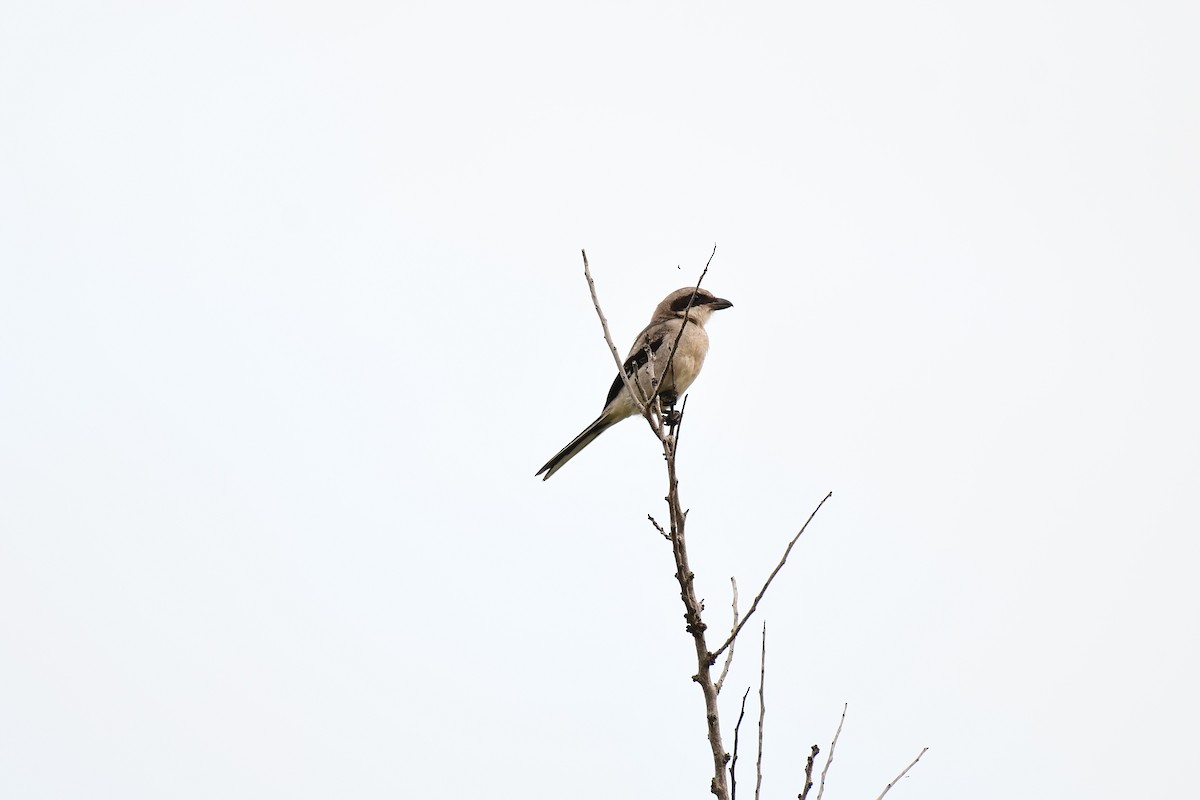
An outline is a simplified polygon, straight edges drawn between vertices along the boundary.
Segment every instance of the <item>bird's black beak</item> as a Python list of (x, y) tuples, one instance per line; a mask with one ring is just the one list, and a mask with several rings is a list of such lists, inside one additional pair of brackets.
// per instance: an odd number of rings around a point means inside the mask
[(720, 298), (716, 298), (710, 305), (713, 310), (721, 310), (733, 307), (733, 304), (728, 300)]

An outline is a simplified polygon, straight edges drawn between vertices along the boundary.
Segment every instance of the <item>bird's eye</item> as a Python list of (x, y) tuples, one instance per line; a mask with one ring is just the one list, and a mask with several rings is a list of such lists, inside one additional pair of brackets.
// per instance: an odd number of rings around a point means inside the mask
[(702, 295), (697, 294), (694, 303), (690, 293), (674, 300), (670, 308), (675, 312), (683, 312), (689, 308), (689, 303), (692, 308), (703, 304), (704, 300)]

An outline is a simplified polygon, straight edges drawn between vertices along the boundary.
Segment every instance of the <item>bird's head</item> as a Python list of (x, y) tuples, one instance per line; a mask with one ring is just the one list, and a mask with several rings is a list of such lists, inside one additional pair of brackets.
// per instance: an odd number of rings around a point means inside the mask
[(670, 293), (657, 307), (653, 317), (653, 321), (661, 321), (673, 318), (686, 318), (695, 323), (702, 325), (706, 322), (714, 311), (730, 308), (733, 304), (729, 301), (715, 296), (704, 288), (686, 287)]

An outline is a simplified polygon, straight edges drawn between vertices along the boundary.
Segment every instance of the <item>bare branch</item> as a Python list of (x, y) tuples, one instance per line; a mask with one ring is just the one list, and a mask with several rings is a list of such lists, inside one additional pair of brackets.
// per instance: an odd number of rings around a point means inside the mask
[(667, 361), (661, 374), (663, 380), (669, 374), (678, 345), (690, 320), (687, 313), (692, 307), (701, 284), (708, 270), (716, 251), (716, 245), (714, 242), (714, 247), (704, 268), (694, 287), (686, 309), (684, 313), (683, 323), (681, 324), (680, 329), (668, 355)]
[[(686, 630), (692, 638), (697, 660), (697, 670), (693, 677), (704, 697), (706, 726), (714, 770), (709, 790), (718, 800), (730, 800), (729, 773), (730, 756), (723, 746), (718, 697), (712, 674), (713, 660), (708, 646), (706, 634), (707, 627), (702, 618), (703, 605), (695, 590), (695, 576), (690, 567), (685, 538), (686, 513), (680, 500), (675, 455), (675, 437), (668, 433), (661, 414), (661, 400), (656, 394), (653, 406), (655, 419), (651, 420), (649, 412), (644, 413), (661, 441), (667, 468), (668, 492), (666, 499), (670, 515), (669, 533), (676, 570), (675, 576), (680, 588), (680, 597), (685, 608)], [(665, 364), (664, 374), (670, 365), (669, 359)]]
[(636, 382), (640, 400), (646, 407), (642, 409), (643, 415), (648, 414), (649, 410), (653, 410), (656, 416), (661, 417), (662, 413), (658, 390), (661, 381), (655, 369), (656, 365), (656, 355), (647, 331), (644, 337), (644, 344), (643, 349), (646, 354), (650, 372), (651, 385), (649, 393), (642, 383), (641, 370), (637, 370), (630, 379)]
[[(732, 591), (732, 619), (731, 630), (737, 628), (739, 616), (738, 607), (738, 591), (735, 577), (731, 577)], [(720, 676), (715, 685), (717, 692), (720, 692), (729, 671), (734, 652), (733, 646), (731, 646), (727, 654)]]
[(594, 306), (600, 320), (605, 340), (617, 366), (619, 376), (632, 397), (637, 404), (642, 415), (646, 417), (655, 433), (659, 438), (663, 438), (661, 427), (655, 423), (648, 411), (648, 404), (643, 399), (645, 394), (634, 391), (634, 384), (624, 370), (624, 364), (614, 344), (608, 327), (606, 318), (601, 308), (585, 250), (581, 250), (584, 266), (585, 275)]
[(826, 776), (831, 764), (838, 739), (840, 735), (845, 718), (848, 704), (844, 704), (844, 706), (840, 721), (831, 743), (830, 749), (824, 766), (821, 773), (819, 786), (817, 800), (821, 800), (825, 786)]
[(762, 598), (773, 580), (783, 567), (792, 549), (809, 524), (826, 501), (833, 495), (830, 491), (819, 503), (796, 535), (789, 543), (780, 560), (765, 582), (742, 621), (735, 628), (727, 640), (715, 651), (710, 654), (714, 664), (716, 659), (726, 648), (730, 647), (745, 624), (753, 614)]
[(654, 518), (651, 514), (647, 514), (647, 518), (653, 525), (660, 534), (665, 538), (669, 540), (670, 536), (663, 528)]
[(757, 760), (756, 765), (756, 781), (755, 800), (759, 800), (762, 778), (763, 737), (764, 731), (765, 707), (765, 696), (764, 692), (765, 678), (766, 624), (765, 620), (762, 627), (762, 644), (760, 662), (760, 676), (759, 697), (760, 711), (758, 725)]
[(673, 428), (674, 444), (675, 450), (677, 451), (679, 442), (683, 419), (689, 395), (685, 394), (682, 400), (680, 408)]
[(744, 717), (746, 700), (750, 691), (750, 687), (747, 687), (742, 699), (741, 708), (738, 719), (735, 726), (733, 756), (730, 765), (730, 800), (736, 800), (736, 766), (738, 758), (740, 726)]
[(805, 784), (803, 790), (798, 796), (798, 800), (806, 800), (809, 792), (813, 785), (812, 775), (815, 758), (820, 753), (818, 745), (815, 744), (811, 746), (811, 751), (807, 759), (805, 770)]
[[(685, 611), (686, 630), (692, 638), (697, 658), (697, 672), (691, 677), (701, 689), (704, 698), (706, 726), (714, 770), (709, 789), (717, 800), (731, 800), (729, 783), (732, 776), (729, 753), (724, 750), (720, 721), (718, 695), (711, 671), (715, 658), (709, 649), (706, 636), (707, 627), (702, 618), (703, 603), (695, 592), (695, 575), (690, 568), (685, 539), (686, 512), (680, 500), (675, 456), (676, 450), (677, 418), (672, 414), (672, 425), (668, 426), (664, 417), (662, 400), (658, 392), (661, 376), (669, 373), (671, 362), (669, 356), (660, 374), (655, 364), (653, 350), (649, 353), (650, 373), (654, 380), (651, 397), (633, 387), (640, 383), (640, 372), (628, 376), (613, 342), (600, 306), (585, 251), (581, 251), (584, 263), (584, 271), (605, 338), (618, 369), (621, 383), (638, 404), (639, 409), (662, 444), (667, 469), (669, 525), (664, 527), (649, 517), (656, 529), (670, 541), (675, 565), (675, 574)], [(678, 345), (678, 338), (670, 351), (672, 357)], [(699, 281), (690, 302), (694, 301), (699, 285)], [(701, 281), (708, 269), (707, 263)], [(715, 247), (709, 263), (715, 254)]]
[(911, 763), (890, 783), (887, 786), (875, 800), (882, 800), (889, 790), (899, 782), (913, 766), (915, 766), (922, 756), (927, 752), (929, 748), (925, 746), (912, 763)]
[(697, 671), (692, 679), (699, 685), (705, 701), (707, 733), (713, 760), (714, 771), (710, 786), (712, 794), (719, 800), (729, 800), (728, 774), (727, 769), (730, 757), (723, 747), (719, 714), (718, 696), (713, 682), (711, 669), (713, 664), (707, 642), (706, 633), (707, 626), (702, 619), (703, 606), (695, 591), (694, 574), (690, 568), (685, 539), (685, 529), (687, 514), (680, 501), (673, 439), (665, 434), (661, 439), (667, 464), (668, 492), (666, 499), (670, 514), (670, 538), (676, 570), (675, 576), (680, 588), (680, 596), (685, 608), (686, 630), (692, 637), (697, 659)]
[[(783, 568), (792, 550), (832, 493), (826, 493), (791, 540), (743, 617), (739, 618), (737, 581), (732, 577), (732, 620), (730, 636), (714, 651), (709, 651), (706, 640), (707, 627), (702, 618), (705, 603), (696, 595), (694, 574), (690, 569), (684, 534), (687, 514), (680, 501), (675, 459), (683, 413), (688, 399), (684, 394), (681, 410), (675, 413), (676, 394), (669, 395), (669, 415), (660, 391), (666, 378), (672, 374), (673, 360), (689, 320), (688, 315), (717, 250), (715, 245), (691, 293), (683, 322), (660, 371), (649, 337), (644, 344), (649, 368), (626, 373), (625, 364), (615, 346), (599, 300), (585, 250), (581, 250), (585, 276), (606, 343), (618, 369), (619, 379), (662, 445), (667, 467), (669, 526), (660, 525), (652, 515), (646, 515), (656, 530), (671, 543), (681, 598), (685, 608), (686, 630), (693, 640), (698, 667), (692, 678), (700, 687), (704, 700), (707, 732), (714, 768), (709, 790), (719, 800), (736, 800), (736, 766), (740, 756), (740, 729), (750, 688), (745, 690), (735, 728), (732, 758), (723, 748), (718, 697), (730, 670), (737, 638), (758, 607), (768, 589)], [(765, 713), (766, 622), (762, 623), (755, 798), (760, 800), (763, 775)], [(844, 708), (821, 773), (816, 800), (822, 800), (827, 778), (848, 710), (848, 703)], [(797, 800), (807, 800), (814, 784), (813, 773), (820, 748), (813, 744), (805, 766), (805, 783)], [(916, 765), (929, 748), (925, 748), (883, 791), (876, 800), (881, 800)], [(723, 652), (727, 654), (717, 682), (712, 681), (712, 669)], [(643, 386), (643, 372), (649, 372), (650, 388)], [(635, 342), (634, 364), (642, 357)]]

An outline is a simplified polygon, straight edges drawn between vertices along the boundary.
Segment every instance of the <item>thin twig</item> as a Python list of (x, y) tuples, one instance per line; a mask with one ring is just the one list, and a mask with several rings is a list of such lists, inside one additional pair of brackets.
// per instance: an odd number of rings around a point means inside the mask
[(912, 763), (911, 763), (890, 783), (885, 788), (881, 793), (876, 800), (882, 800), (889, 790), (899, 782), (913, 766), (915, 766), (922, 756), (927, 752), (929, 748), (925, 746)]
[(831, 764), (838, 739), (842, 730), (848, 706), (848, 704), (844, 704), (844, 706), (840, 721), (831, 743), (830, 749), (824, 766), (821, 773), (819, 786), (817, 800), (821, 800), (825, 786), (826, 776)]
[[(732, 613), (733, 617), (732, 621), (731, 630), (737, 626), (739, 617), (738, 606), (738, 592), (736, 578), (731, 576), (732, 592)], [(731, 646), (727, 654), (720, 676), (715, 685), (717, 692), (720, 692), (729, 671), (734, 652), (734, 648)]]
[(739, 740), (740, 726), (744, 717), (746, 700), (750, 691), (750, 687), (747, 687), (742, 699), (741, 706), (741, 710), (735, 726), (733, 755), (730, 765), (730, 776), (731, 800), (736, 800), (736, 766), (738, 759)]
[(758, 723), (758, 731), (755, 800), (759, 800), (762, 778), (763, 737), (764, 731), (765, 707), (765, 696), (764, 692), (765, 680), (766, 621), (762, 627), (762, 644), (760, 662), (760, 676), (759, 697), (760, 711)]
[(689, 395), (685, 394), (682, 400), (674, 428), (673, 433), (676, 451), (677, 451), (684, 414), (686, 410), (686, 406)]
[(818, 745), (815, 744), (811, 746), (811, 751), (807, 759), (805, 770), (805, 784), (803, 790), (798, 796), (798, 800), (806, 800), (807, 796), (813, 785), (812, 775), (815, 758), (820, 753)]
[(636, 370), (632, 378), (636, 382), (640, 395), (641, 400), (646, 406), (642, 413), (648, 415), (651, 410), (660, 419), (662, 415), (660, 398), (658, 394), (658, 387), (662, 383), (655, 370), (657, 358), (647, 331), (644, 336), (644, 350), (647, 356), (647, 360), (651, 382), (651, 392), (647, 392), (641, 381), (641, 370)]
[(667, 361), (661, 374), (663, 381), (670, 372), (674, 357), (687, 325), (690, 320), (688, 313), (693, 305), (700, 286), (708, 270), (712, 260), (715, 255), (717, 245), (714, 242), (714, 247), (704, 268), (694, 287), (687, 307), (684, 312), (684, 317), (680, 329), (669, 353)]
[(830, 491), (819, 503), (796, 535), (789, 543), (780, 560), (765, 582), (740, 624), (735, 628), (727, 640), (716, 650), (711, 653), (714, 664), (716, 658), (735, 640), (742, 628), (753, 614), (762, 598), (773, 580), (783, 567), (792, 549), (809, 524), (826, 501), (833, 495)]
[(665, 538), (669, 540), (670, 536), (663, 528), (654, 518), (651, 514), (647, 514), (647, 518), (653, 525), (660, 534)]
[(585, 250), (581, 250), (584, 266), (585, 275), (594, 306), (600, 320), (605, 340), (617, 366), (619, 376), (643, 415), (647, 418), (656, 434), (661, 440), (663, 436), (660, 426), (655, 425), (648, 413), (647, 403), (642, 400), (638, 393), (634, 391), (634, 385), (624, 368), (624, 364), (614, 343), (608, 327), (606, 318), (601, 308)]

